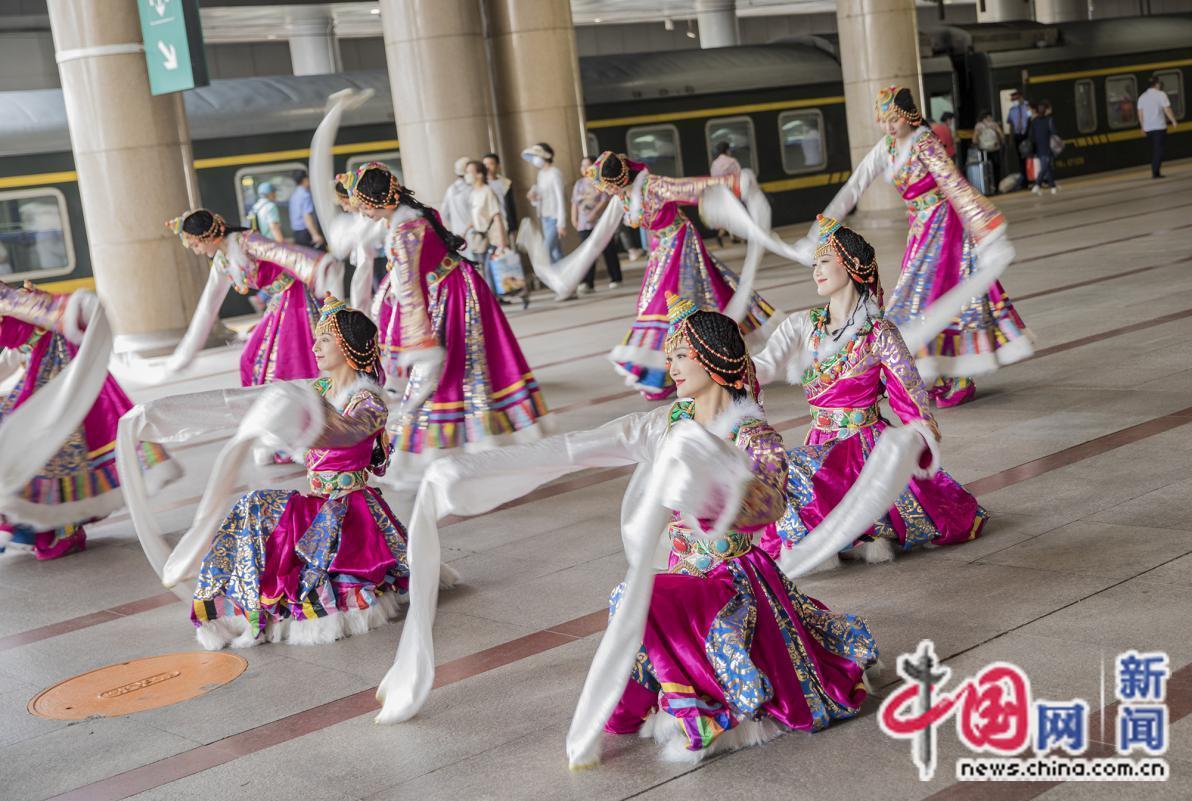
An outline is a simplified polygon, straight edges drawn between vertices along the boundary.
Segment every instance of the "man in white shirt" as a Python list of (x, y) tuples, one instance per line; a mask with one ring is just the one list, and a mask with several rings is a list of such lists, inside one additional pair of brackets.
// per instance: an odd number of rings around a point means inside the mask
[(1176, 126), (1176, 121), (1171, 110), (1169, 96), (1163, 91), (1161, 79), (1154, 75), (1150, 80), (1150, 86), (1138, 99), (1136, 104), (1140, 125), (1150, 143), (1152, 159), (1152, 178), (1156, 179), (1164, 177), (1161, 173), (1164, 143), (1168, 125)]
[(471, 213), (470, 196), (472, 187), (468, 183), (465, 177), (465, 173), (469, 158), (465, 156), (457, 159), (453, 166), (456, 179), (447, 189), (440, 208), (443, 222), (447, 229), (460, 236), (464, 236), (471, 223)]
[(544, 239), (548, 248), (552, 263), (561, 259), (563, 255), (560, 238), (566, 234), (566, 214), (567, 206), (561, 170), (553, 165), (554, 151), (548, 143), (538, 143), (523, 150), (522, 157), (539, 169), (536, 183), (526, 195), (537, 209), (542, 227)]

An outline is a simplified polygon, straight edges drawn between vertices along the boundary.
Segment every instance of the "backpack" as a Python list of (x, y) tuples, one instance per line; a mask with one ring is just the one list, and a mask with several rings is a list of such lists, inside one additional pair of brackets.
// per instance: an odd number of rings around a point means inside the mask
[(991, 152), (996, 151), (1000, 149), (1000, 143), (995, 129), (986, 125), (981, 130), (977, 138), (977, 145), (980, 150)]

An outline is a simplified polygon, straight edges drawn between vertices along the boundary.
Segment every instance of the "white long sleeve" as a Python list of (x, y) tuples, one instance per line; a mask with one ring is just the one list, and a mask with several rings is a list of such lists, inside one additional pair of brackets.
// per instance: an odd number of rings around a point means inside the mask
[(807, 362), (807, 343), (810, 330), (810, 318), (807, 310), (789, 315), (767, 340), (765, 347), (754, 359), (757, 379), (763, 387), (783, 378), (793, 384), (799, 382), (799, 377)]

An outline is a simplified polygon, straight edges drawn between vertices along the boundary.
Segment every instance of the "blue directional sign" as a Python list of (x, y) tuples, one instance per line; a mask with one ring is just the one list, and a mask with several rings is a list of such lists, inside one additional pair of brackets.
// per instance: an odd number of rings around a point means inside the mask
[(208, 79), (197, 0), (137, 0), (151, 92), (154, 96), (181, 91), (208, 84)]

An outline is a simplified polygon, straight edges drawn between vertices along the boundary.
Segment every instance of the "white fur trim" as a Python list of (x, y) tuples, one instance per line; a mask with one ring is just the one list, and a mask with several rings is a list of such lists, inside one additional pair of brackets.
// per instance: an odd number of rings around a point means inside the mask
[(375, 603), (368, 608), (339, 611), (324, 617), (305, 620), (286, 620), (268, 624), (260, 636), (250, 629), (247, 619), (239, 615), (204, 622), (196, 630), (196, 637), (201, 646), (208, 650), (219, 650), (225, 647), (240, 648), (252, 647), (267, 642), (280, 642), (292, 645), (315, 645), (328, 644), (343, 638), (366, 633), (387, 623), (400, 613), (404, 596), (394, 591), (377, 594)]
[(862, 543), (855, 548), (864, 559), (866, 563), (873, 564), (893, 561), (895, 557), (894, 547), (889, 540), (880, 537)]
[(644, 724), (639, 736), (652, 737), (662, 748), (660, 756), (663, 761), (696, 764), (711, 755), (733, 751), (743, 748), (763, 744), (786, 733), (785, 729), (770, 718), (743, 721), (716, 737), (708, 747), (697, 750), (687, 749), (688, 740), (680, 723), (666, 712), (653, 712)]
[(758, 352), (763, 349), (770, 336), (782, 323), (786, 319), (787, 315), (776, 307), (773, 313), (761, 327), (744, 336), (745, 341), (751, 353)]
[(341, 388), (332, 385), (332, 392), (325, 396), (338, 412), (342, 414), (347, 405), (356, 394), (361, 391), (366, 391), (378, 397), (384, 405), (385, 395), (384, 391), (378, 383), (370, 377), (362, 374), (357, 374), (356, 378), (346, 386)]
[(926, 468), (916, 467), (914, 475), (918, 478), (927, 479), (935, 475), (940, 470), (940, 455), (939, 444), (929, 426), (923, 420), (913, 420), (903, 425), (914, 430), (922, 436), (924, 443), (924, 447), (929, 453), (931, 458), (929, 464)]
[(649, 173), (648, 169), (642, 169), (635, 178), (630, 191), (630, 196), (629, 209), (626, 215), (626, 218), (630, 225), (635, 226), (640, 225), (643, 212), (643, 188)]
[(765, 414), (761, 407), (749, 397), (733, 401), (730, 406), (714, 418), (706, 427), (709, 432), (718, 437), (725, 438), (744, 420), (752, 417), (761, 420), (766, 420)]
[(1024, 330), (1022, 335), (992, 353), (972, 354), (951, 357), (934, 355), (924, 356), (916, 359), (916, 365), (925, 380), (932, 380), (937, 377), (970, 377), (994, 372), (1000, 367), (1028, 359), (1034, 354), (1035, 336), (1028, 330)]

